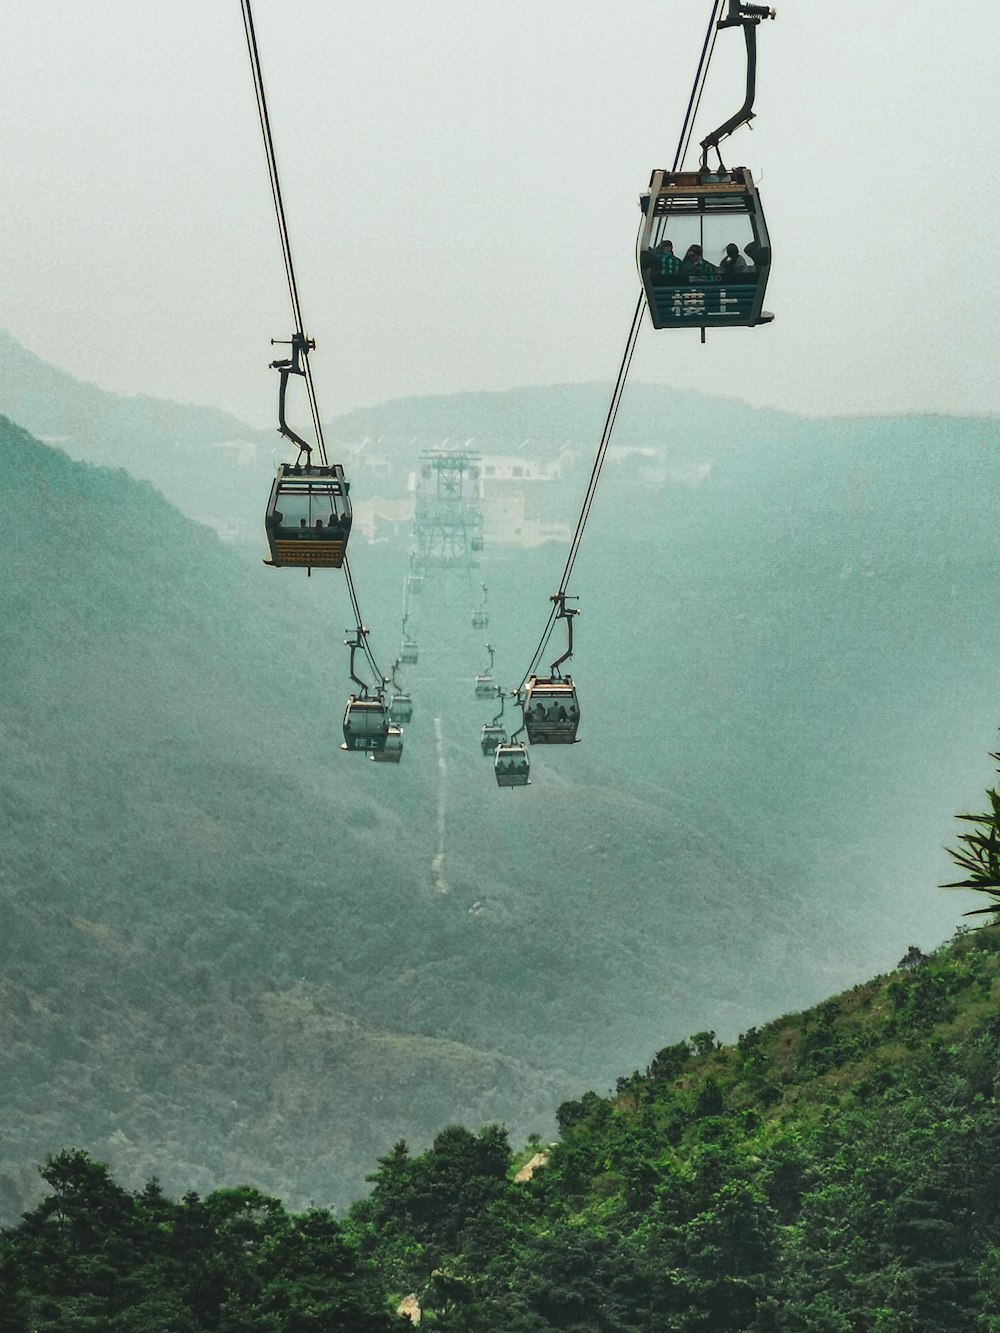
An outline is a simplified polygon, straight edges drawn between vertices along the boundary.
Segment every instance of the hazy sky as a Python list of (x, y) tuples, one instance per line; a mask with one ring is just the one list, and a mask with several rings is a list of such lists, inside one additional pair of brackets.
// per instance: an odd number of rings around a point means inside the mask
[[(614, 378), (639, 285), (633, 259), (639, 196), (652, 168), (670, 163), (710, 7), (707, 0), (396, 0), (377, 5), (328, 0), (255, 0), (255, 14), (307, 329), (319, 342), (313, 365), (323, 416), (395, 396)], [(729, 142), (726, 161), (750, 166), (758, 180), (775, 251), (767, 304), (777, 317), (769, 328), (707, 335), (643, 329), (632, 376), (800, 411), (998, 411), (999, 184), (991, 153), (1000, 121), (996, 6), (985, 3), (780, 0), (777, 21), (762, 26), (757, 121)], [(276, 387), (269, 338), (289, 336), (291, 323), (237, 0), (3, 0), (3, 306), (0, 323), (39, 355), (106, 388), (221, 406), (260, 426), (274, 420)], [(737, 108), (742, 98), (742, 39), (722, 33), (697, 138)]]

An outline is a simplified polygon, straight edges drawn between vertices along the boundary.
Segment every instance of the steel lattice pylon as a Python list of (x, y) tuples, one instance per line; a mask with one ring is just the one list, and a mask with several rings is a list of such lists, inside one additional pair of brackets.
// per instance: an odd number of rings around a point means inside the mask
[(473, 571), (478, 568), (478, 553), (482, 548), (483, 515), (480, 506), (480, 456), (463, 451), (448, 451), (440, 449), (423, 453), (420, 458), (420, 474), (417, 488), (414, 521), (414, 547), (410, 564), (416, 573), (430, 569), (452, 569)]

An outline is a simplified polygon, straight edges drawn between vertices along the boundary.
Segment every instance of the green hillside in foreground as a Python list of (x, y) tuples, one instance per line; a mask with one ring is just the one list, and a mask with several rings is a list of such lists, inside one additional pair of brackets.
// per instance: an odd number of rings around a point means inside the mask
[(801, 1013), (783, 1016), (722, 1047), (708, 1030), (667, 1047), (605, 1097), (591, 1093), (558, 1108), (559, 1140), (514, 1152), (502, 1127), (443, 1129), (428, 1151), (413, 1156), (402, 1141), (379, 1160), (369, 1196), (340, 1221), (324, 1209), (291, 1215), (275, 1200), (243, 1187), (170, 1201), (154, 1183), (131, 1195), (83, 1153), (63, 1153), (45, 1168), (49, 1197), (0, 1239), (0, 1299), (10, 1332), (96, 1328), (123, 1330), (377, 1330), (408, 1326), (395, 1312), (421, 1313), (421, 1327), (460, 1333), (938, 1333), (994, 1333), (1000, 1321), (1000, 926), (960, 934), (929, 957), (912, 948), (896, 970)]

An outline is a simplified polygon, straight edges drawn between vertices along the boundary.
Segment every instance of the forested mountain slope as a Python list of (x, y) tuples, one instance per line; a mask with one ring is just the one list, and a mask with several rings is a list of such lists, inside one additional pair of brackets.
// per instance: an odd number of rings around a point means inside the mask
[(199, 520), (219, 522), (222, 516), (246, 521), (257, 515), (253, 472), (239, 465), (239, 455), (227, 447), (243, 441), (267, 457), (279, 442), (276, 430), (258, 431), (219, 409), (139, 396), (124, 397), (78, 379), (28, 351), (9, 334), (0, 329), (0, 412), (39, 438), (56, 444), (73, 458), (126, 469), (134, 476), (151, 482), (176, 505)]
[(349, 1333), (412, 1326), (394, 1315), (401, 1308), (442, 1333), (947, 1333), (989, 1333), (1000, 1320), (998, 1043), (1000, 1039), (1000, 927), (992, 925), (927, 955), (911, 947), (897, 970), (806, 1010), (749, 1030), (725, 1047), (707, 1030), (660, 1050), (644, 1071), (620, 1077), (611, 1095), (587, 1094), (558, 1108), (559, 1139), (513, 1151), (502, 1126), (442, 1128), (428, 1151), (414, 1155), (401, 1141), (377, 1163), (371, 1194), (339, 1222), (322, 1209), (292, 1216), (275, 1200), (243, 1187), (170, 1201), (154, 1183), (130, 1195), (82, 1153), (63, 1152), (44, 1169), (50, 1197), (0, 1239), (0, 1299), (11, 1333), (43, 1328), (315, 1330)]
[[(447, 893), (431, 877), (438, 789), (431, 716), (414, 728), (413, 756), (394, 773), (337, 750), (347, 659), (327, 586), (248, 566), (140, 482), (71, 461), (5, 422), (0, 447), (21, 495), (0, 538), (7, 577), (0, 589), (0, 645), (6, 686), (0, 708), (7, 761), (0, 782), (4, 990), (2, 1068), (4, 1210), (19, 1207), (31, 1163), (68, 1136), (138, 1176), (156, 1170), (166, 1182), (208, 1184), (238, 1172), (294, 1199), (341, 1199), (358, 1189), (365, 1164), (398, 1134), (427, 1135), (444, 1119), (504, 1117), (526, 1130), (545, 1121), (577, 1070), (606, 1068), (673, 943), (668, 936), (642, 957), (638, 898), (623, 911), (605, 910), (624, 867), (607, 860), (607, 839), (621, 827), (622, 805), (599, 788), (570, 797), (562, 781), (518, 818), (523, 843), (510, 844), (510, 817), (475, 746), (477, 712), (462, 700), (470, 744), (446, 716), (452, 766)], [(687, 886), (717, 876), (753, 884), (681, 809), (673, 820), (635, 800), (625, 850), (640, 836)], [(572, 866), (582, 810), (601, 848), (604, 882), (587, 889), (598, 915), (581, 921), (581, 877)], [(658, 986), (656, 1008), (687, 1010), (691, 963)]]
[(361, 1255), (389, 1276), (393, 1292), (414, 1292), (430, 1327), (480, 1333), (556, 1330), (574, 1333), (710, 1330), (714, 1333), (845, 1333), (849, 1330), (989, 1330), (1000, 1317), (996, 1229), (1000, 1218), (998, 1048), (1000, 1037), (1000, 933), (994, 925), (927, 956), (909, 949), (901, 969), (795, 1015), (747, 1031), (734, 1046), (720, 1047), (708, 1031), (659, 1051), (646, 1071), (620, 1078), (610, 1097), (587, 1096), (559, 1107), (560, 1137), (528, 1181), (514, 1181), (515, 1169), (533, 1151), (506, 1157), (495, 1132), (444, 1131), (429, 1152), (413, 1158), (402, 1144), (381, 1160), (371, 1197), (355, 1208), (350, 1225)]

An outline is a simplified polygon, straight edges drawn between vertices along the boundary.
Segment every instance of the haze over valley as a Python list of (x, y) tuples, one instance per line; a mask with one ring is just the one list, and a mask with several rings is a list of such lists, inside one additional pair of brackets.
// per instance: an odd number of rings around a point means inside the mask
[[(990, 607), (1000, 549), (995, 522), (996, 418), (926, 416), (811, 420), (655, 386), (630, 387), (573, 582), (581, 601), (573, 672), (581, 693), (581, 744), (565, 752), (533, 750), (530, 788), (498, 792), (477, 740), (493, 709), (472, 698), (487, 639), (496, 647), (496, 679), (513, 689), (534, 649), (563, 560), (561, 546), (487, 542), (478, 576), (489, 587), (489, 631), (472, 630), (473, 582), (445, 571), (428, 578), (411, 611), (422, 655), (411, 676), (416, 709), (398, 770), (339, 752), (350, 615), (339, 574), (266, 570), (259, 525), (276, 438), (209, 409), (113, 396), (32, 358), (9, 335), (0, 341), (2, 449), (20, 496), (3, 531), (4, 841), (0, 1208), (10, 1220), (35, 1196), (34, 1162), (67, 1143), (88, 1148), (133, 1185), (155, 1173), (173, 1190), (247, 1180), (298, 1205), (356, 1199), (375, 1158), (401, 1136), (419, 1145), (454, 1120), (551, 1135), (555, 1105), (647, 1063), (657, 1049), (707, 1027), (725, 1038), (895, 965), (911, 943), (929, 949), (952, 931), (962, 898), (939, 894), (955, 810), (974, 807), (991, 770), (998, 632)], [(360, 518), (351, 558), (377, 658), (388, 666), (396, 652), (410, 537), (406, 507), (420, 452), (445, 442), (550, 468), (542, 494), (554, 520), (571, 521), (584, 487), (605, 385), (578, 385), (392, 402), (327, 424), (350, 462)], [(383, 504), (362, 536), (366, 496)]]

